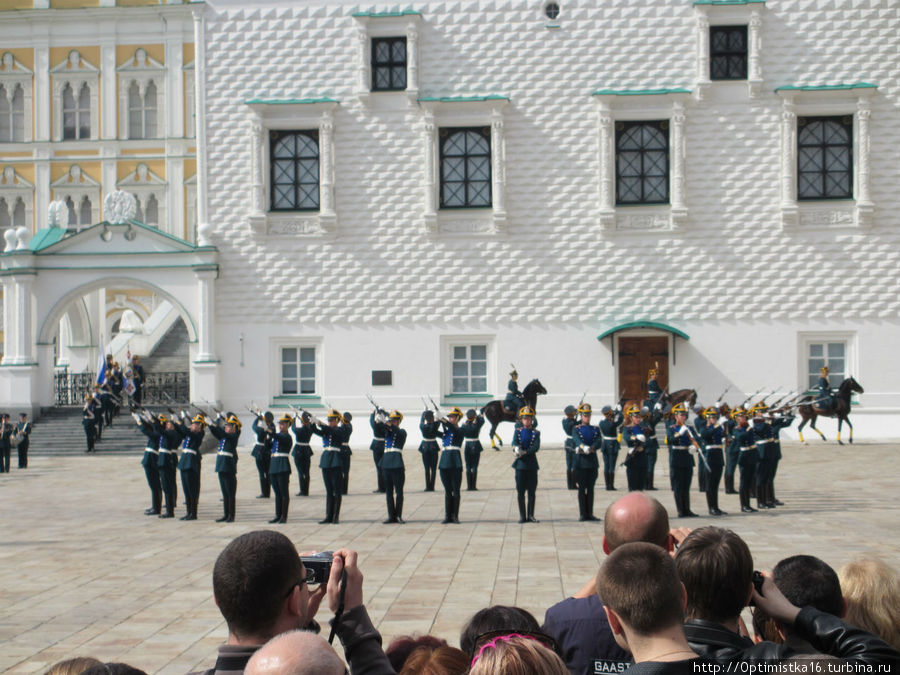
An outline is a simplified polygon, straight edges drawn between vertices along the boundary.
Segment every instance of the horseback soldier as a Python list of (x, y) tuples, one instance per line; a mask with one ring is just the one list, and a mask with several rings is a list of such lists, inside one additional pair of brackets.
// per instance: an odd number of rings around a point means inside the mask
[(511, 413), (516, 413), (527, 404), (518, 387), (517, 381), (518, 377), (518, 372), (514, 369), (510, 373), (510, 379), (508, 383), (508, 390), (504, 402), (504, 408)]
[(562, 421), (562, 426), (566, 437), (564, 444), (566, 464), (566, 475), (567, 487), (570, 491), (576, 489), (573, 466), (575, 454), (575, 448), (571, 437), (573, 429), (577, 423), (576, 416), (577, 408), (572, 405), (568, 405), (564, 410), (565, 416)]
[(383, 524), (404, 523), (402, 516), (404, 499), (405, 467), (402, 457), (402, 452), (408, 433), (400, 427), (403, 417), (399, 411), (393, 410), (389, 413), (385, 431), (384, 454), (381, 463), (381, 470), (384, 476), (387, 511), (388, 517)]
[(718, 500), (718, 489), (724, 465), (724, 456), (723, 451), (725, 439), (725, 432), (719, 421), (719, 411), (714, 405), (702, 412), (706, 423), (699, 432), (705, 453), (708, 467), (706, 482), (706, 496), (709, 514), (715, 516), (727, 515), (727, 513), (719, 509)]
[(615, 491), (614, 483), (616, 464), (620, 446), (618, 438), (619, 427), (624, 423), (621, 401), (615, 408), (609, 405), (604, 406), (601, 411), (604, 419), (598, 424), (602, 439), (601, 450), (603, 455), (605, 487), (607, 491)]
[(479, 438), (480, 430), (484, 424), (485, 420), (484, 416), (476, 413), (475, 409), (469, 409), (466, 413), (466, 422), (459, 427), (464, 439), (464, 454), (466, 473), (467, 491), (477, 491), (477, 472), (480, 458), (483, 448)]
[(179, 520), (196, 520), (200, 489), (201, 465), (202, 456), (200, 452), (201, 445), (205, 432), (205, 418), (200, 414), (191, 419), (189, 428), (184, 423), (188, 418), (186, 411), (181, 411), (181, 422), (175, 424), (176, 428), (183, 437), (181, 449), (182, 451), (177, 467), (180, 472), (186, 509), (186, 515)]
[(643, 405), (652, 409), (659, 400), (663, 392), (657, 380), (658, 374), (658, 363), (656, 363), (654, 367), (649, 369), (647, 386), (648, 390), (648, 400), (644, 401)]
[(834, 399), (834, 393), (830, 385), (829, 378), (829, 368), (827, 365), (820, 368), (820, 376), (817, 387), (818, 395), (813, 404), (814, 409), (820, 414), (825, 414), (832, 411)]
[(596, 453), (601, 443), (601, 434), (599, 428), (590, 424), (592, 411), (590, 404), (584, 403), (577, 409), (582, 421), (572, 429), (572, 439), (575, 450), (574, 468), (580, 514), (579, 521), (595, 521), (600, 520), (593, 515), (594, 487), (597, 479), (599, 463)]
[(441, 418), (440, 422), (442, 426), (442, 449), (438, 468), (445, 491), (445, 518), (442, 523), (459, 523), (458, 516), (461, 498), (460, 494), (463, 464), (460, 454), (460, 447), (463, 437), (457, 422), (463, 417), (462, 412), (458, 407), (453, 407), (445, 418)]
[(269, 475), (272, 440), (272, 436), (275, 432), (273, 412), (268, 411), (262, 416), (258, 411), (251, 427), (256, 437), (256, 442), (251, 452), (251, 456), (255, 459), (260, 485), (260, 493), (256, 498), (270, 498), (271, 490)]
[(625, 461), (627, 482), (629, 491), (644, 490), (647, 473), (647, 457), (645, 451), (645, 446), (648, 441), (648, 432), (652, 431), (642, 415), (637, 405), (630, 405), (625, 412), (628, 421), (622, 431), (622, 438), (628, 449)]
[(439, 448), (437, 439), (439, 434), (439, 422), (435, 421), (433, 411), (427, 409), (421, 414), (419, 427), (422, 437), (419, 447), (423, 463), (425, 475), (425, 492), (431, 492), (435, 491), (435, 485)]
[(323, 451), (320, 457), (319, 466), (322, 471), (324, 484), (326, 492), (326, 513), (325, 517), (319, 524), (333, 523), (338, 525), (342, 498), (342, 487), (343, 483), (341, 453), (341, 446), (347, 437), (347, 430), (338, 425), (342, 419), (342, 415), (338, 410), (332, 409), (329, 413), (327, 419), (327, 425), (314, 417), (310, 417), (314, 425), (313, 432), (322, 437), (323, 445)]
[(289, 432), (291, 426), (294, 421), (292, 415), (284, 414), (278, 421), (278, 430), (271, 434), (271, 454), (269, 470), (269, 478), (275, 497), (276, 510), (274, 518), (268, 521), (271, 524), (277, 523), (282, 524), (286, 523), (290, 499), (289, 479), (291, 472), (290, 454), (294, 441)]
[(699, 445), (687, 423), (688, 410), (684, 403), (680, 403), (673, 407), (674, 422), (667, 431), (667, 440), (671, 455), (672, 486), (674, 494), (675, 502), (679, 517), (694, 517), (698, 515), (690, 510), (690, 488), (695, 461), (693, 456), (699, 449)]
[[(242, 425), (239, 419), (233, 413), (223, 416), (221, 412), (217, 412), (214, 425), (207, 422), (209, 432), (219, 441), (216, 458), (215, 471), (218, 475), (223, 499), (224, 516), (215, 522), (234, 522), (236, 515), (237, 464), (238, 458), (237, 447)], [(218, 426), (222, 421), (224, 416), (224, 426)]]
[(519, 523), (532, 522), (539, 522), (534, 516), (537, 481), (539, 467), (536, 454), (540, 446), (540, 431), (533, 428), (535, 414), (533, 409), (526, 406), (519, 411), (521, 426), (516, 427), (512, 442), (512, 448), (516, 458), (511, 466), (515, 469), (515, 480), (520, 518)]
[(310, 420), (311, 416), (305, 411), (299, 415), (295, 415), (292, 429), (295, 439), (295, 443), (292, 452), (299, 479), (299, 491), (296, 496), (309, 496), (309, 491), (311, 458), (314, 454), (309, 443), (313, 432), (313, 426)]

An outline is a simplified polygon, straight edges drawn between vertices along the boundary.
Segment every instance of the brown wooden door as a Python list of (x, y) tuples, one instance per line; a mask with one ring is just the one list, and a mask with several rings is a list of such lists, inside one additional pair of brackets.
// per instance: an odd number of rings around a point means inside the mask
[(657, 363), (659, 372), (657, 379), (661, 389), (665, 389), (668, 384), (668, 337), (618, 337), (619, 377), (618, 393), (624, 391), (625, 399), (642, 401), (647, 398), (647, 382), (649, 369)]

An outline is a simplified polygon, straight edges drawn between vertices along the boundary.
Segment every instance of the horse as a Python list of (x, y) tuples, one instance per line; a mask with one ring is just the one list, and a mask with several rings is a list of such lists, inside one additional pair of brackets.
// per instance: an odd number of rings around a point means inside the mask
[(800, 441), (805, 443), (802, 433), (802, 429), (809, 421), (811, 428), (819, 434), (823, 441), (827, 440), (824, 434), (816, 428), (815, 423), (818, 416), (837, 417), (838, 421), (837, 442), (842, 445), (841, 436), (842, 425), (845, 420), (850, 430), (849, 443), (853, 443), (853, 427), (849, 420), (851, 392), (864, 393), (864, 388), (851, 376), (841, 382), (832, 409), (827, 412), (822, 412), (815, 409), (811, 403), (799, 405), (797, 410), (802, 419), (798, 429), (798, 436)]
[[(489, 436), (491, 440), (491, 448), (498, 449), (495, 443), (495, 437), (499, 443), (502, 447), (502, 440), (496, 433), (497, 426), (502, 422), (516, 422), (518, 411), (514, 412), (506, 411), (501, 400), (492, 400), (481, 408), (481, 412), (491, 424)], [(546, 389), (536, 377), (529, 382), (521, 392), (527, 406), (536, 411), (537, 395), (548, 394)]]

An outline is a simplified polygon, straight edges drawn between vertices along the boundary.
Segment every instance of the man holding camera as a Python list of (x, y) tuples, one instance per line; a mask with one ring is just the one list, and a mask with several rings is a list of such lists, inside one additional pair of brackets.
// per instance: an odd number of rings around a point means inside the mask
[[(204, 675), (221, 675), (241, 673), (254, 653), (270, 639), (285, 632), (298, 629), (319, 630), (314, 618), (324, 597), (335, 615), (331, 622), (335, 633), (341, 642), (351, 673), (371, 675), (395, 673), (381, 647), (381, 637), (372, 624), (363, 603), (362, 574), (357, 565), (357, 553), (346, 549), (335, 551), (329, 560), (319, 555), (308, 571), (293, 544), (286, 536), (274, 531), (260, 530), (244, 534), (231, 541), (217, 558), (213, 572), (214, 599), (228, 625), (228, 642), (220, 647), (215, 668), (200, 672)], [(328, 580), (312, 590), (308, 586), (313, 576)]]

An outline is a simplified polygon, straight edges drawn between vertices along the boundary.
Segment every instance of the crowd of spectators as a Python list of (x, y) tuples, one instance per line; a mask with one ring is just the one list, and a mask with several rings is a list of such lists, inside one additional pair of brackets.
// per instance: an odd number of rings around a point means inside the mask
[[(605, 514), (603, 548), (607, 556), (595, 577), (574, 595), (547, 609), (543, 625), (531, 613), (519, 607), (493, 606), (478, 610), (462, 628), (458, 648), (436, 635), (416, 635), (397, 638), (385, 649), (363, 603), (363, 577), (354, 551), (343, 549), (333, 552), (326, 581), (315, 586), (293, 543), (281, 533), (264, 530), (246, 533), (231, 541), (217, 558), (213, 572), (213, 597), (228, 626), (228, 641), (220, 647), (216, 664), (201, 675), (342, 675), (420, 674), (433, 675), (588, 675), (619, 672), (668, 674), (724, 671), (738, 663), (768, 666), (763, 672), (891, 672), (900, 662), (900, 575), (878, 558), (859, 558), (836, 572), (823, 560), (802, 554), (783, 559), (770, 571), (756, 572), (750, 548), (736, 532), (718, 527), (670, 530), (667, 512), (659, 502), (641, 492), (633, 492), (612, 503)], [(95, 674), (130, 675), (144, 672), (125, 664), (103, 663), (94, 659), (74, 659), (53, 665), (47, 675)], [(320, 626), (315, 619), (323, 602), (333, 614), (327, 626)], [(742, 617), (750, 607), (753, 630), (748, 630)], [(331, 645), (335, 636), (344, 650), (342, 659)]]

